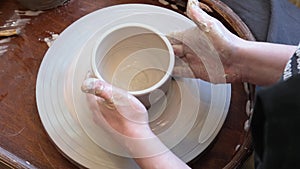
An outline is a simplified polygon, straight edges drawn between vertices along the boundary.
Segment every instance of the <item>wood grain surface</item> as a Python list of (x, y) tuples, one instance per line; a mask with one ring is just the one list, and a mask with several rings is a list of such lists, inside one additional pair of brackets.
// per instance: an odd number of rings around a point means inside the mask
[[(42, 39), (49, 37), (54, 33), (59, 34), (72, 23), (83, 16), (91, 12), (108, 6), (129, 3), (140, 3), (151, 4), (173, 9), (170, 5), (165, 6), (157, 0), (116, 0), (112, 1), (106, 0), (71, 0), (62, 6), (53, 9), (47, 10), (36, 16), (21, 16), (16, 14), (16, 10), (26, 10), (15, 1), (11, 0), (0, 0), (0, 26), (8, 23), (16, 19), (28, 19), (27, 23), (23, 25), (19, 35), (8, 37), (0, 37), (0, 161), (5, 166), (12, 168), (26, 168), (31, 169), (35, 168), (48, 169), (70, 169), (79, 168), (78, 164), (62, 154), (51, 141), (43, 127), (38, 114), (35, 97), (35, 88), (37, 75), (40, 64), (48, 47)], [(243, 84), (238, 83), (232, 85), (232, 94), (229, 112), (224, 125), (213, 143), (198, 157), (188, 164), (193, 168), (213, 169), (226, 168), (238, 168), (251, 151), (251, 137), (249, 133), (244, 130), (244, 123), (248, 118), (245, 112), (246, 103), (248, 99), (253, 99), (253, 89), (250, 85), (250, 95), (246, 94)], [(225, 5), (221, 1), (205, 0), (204, 3), (211, 7), (213, 12), (210, 13), (222, 21), (232, 31), (245, 39), (254, 40), (250, 32), (238, 17)], [(177, 1), (180, 9), (185, 9), (179, 4), (184, 4), (184, 1)], [(175, 10), (182, 13), (183, 11)]]

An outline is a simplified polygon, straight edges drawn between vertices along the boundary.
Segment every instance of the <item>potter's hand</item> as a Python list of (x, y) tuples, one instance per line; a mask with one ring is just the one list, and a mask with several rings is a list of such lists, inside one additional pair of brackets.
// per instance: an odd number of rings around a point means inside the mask
[(87, 97), (90, 107), (94, 114), (94, 121), (99, 125), (109, 131), (117, 132), (118, 134), (123, 135), (129, 137), (143, 137), (143, 133), (144, 134), (151, 131), (148, 124), (148, 118), (147, 111), (141, 102), (133, 96), (127, 92), (111, 85), (101, 80), (94, 78), (87, 78), (83, 83), (82, 87), (82, 91), (88, 93)]
[(173, 33), (169, 36), (174, 49), (175, 55), (178, 56), (174, 73), (175, 76), (183, 76), (200, 78), (215, 83), (220, 83), (231, 82), (240, 80), (240, 72), (236, 65), (237, 65), (238, 58), (234, 57), (236, 46), (243, 40), (238, 37), (225, 28), (221, 22), (210, 16), (199, 7), (198, 1), (189, 0), (187, 10), (188, 16), (196, 23), (197, 27), (181, 32)]
[(82, 91), (87, 93), (88, 101), (95, 116), (95, 122), (109, 132), (112, 136), (122, 147), (136, 162), (141, 168), (146, 169), (160, 168), (161, 169), (190, 169), (187, 165), (172, 153), (158, 138), (151, 130), (148, 124), (148, 118), (146, 109), (139, 100), (125, 91), (114, 87), (98, 79), (92, 78), (88, 78), (83, 82)]
[[(125, 91), (114, 87), (98, 79), (92, 78), (88, 78), (83, 82), (82, 91), (87, 93), (90, 106), (95, 115), (95, 120), (100, 126), (105, 128), (109, 132), (111, 132), (113, 136), (119, 143), (134, 159), (141, 168), (146, 169), (160, 168), (161, 169), (188, 169), (189, 167), (169, 150), (154, 134), (151, 130), (148, 124), (148, 118), (146, 109), (139, 100)], [(116, 136), (115, 132), (118, 132), (117, 137)]]

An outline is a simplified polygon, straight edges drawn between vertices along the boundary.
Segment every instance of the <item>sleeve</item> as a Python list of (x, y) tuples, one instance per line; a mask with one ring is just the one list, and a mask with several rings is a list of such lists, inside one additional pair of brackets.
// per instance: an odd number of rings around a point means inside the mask
[(281, 79), (285, 81), (286, 80), (291, 77), (296, 75), (300, 73), (300, 42), (297, 49), (293, 55), (289, 60), (288, 63), (287, 63), (285, 68)]
[(258, 163), (257, 168), (264, 169), (273, 169), (300, 168), (300, 154), (299, 156), (300, 148), (300, 90), (299, 57), (299, 46), (298, 49), (287, 64), (282, 80), (275, 85), (262, 89), (257, 92), (255, 105), (251, 125), (254, 147)]

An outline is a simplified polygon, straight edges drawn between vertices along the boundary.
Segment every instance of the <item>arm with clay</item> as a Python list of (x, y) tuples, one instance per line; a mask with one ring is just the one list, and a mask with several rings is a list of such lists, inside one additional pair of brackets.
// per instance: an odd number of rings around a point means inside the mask
[(189, 167), (168, 149), (151, 130), (148, 124), (148, 113), (143, 104), (139, 100), (122, 89), (116, 88), (105, 82), (94, 78), (88, 78), (83, 82), (82, 89), (83, 92), (88, 93), (87, 97), (90, 107), (94, 114), (94, 121), (108, 132), (109, 132), (113, 139), (117, 141), (137, 163), (142, 169), (184, 169)]
[[(271, 43), (250, 41), (244, 40), (235, 35), (225, 28), (225, 27), (221, 22), (205, 13), (199, 6), (198, 0), (190, 0), (188, 3), (187, 12), (188, 16), (195, 22), (198, 27), (198, 32), (188, 30), (174, 35), (173, 39), (180, 39), (177, 41), (173, 41), (173, 47), (176, 55), (188, 65), (190, 71), (187, 71), (187, 68), (175, 69), (174, 76), (186, 76), (200, 78), (214, 83), (233, 82), (247, 82), (259, 85), (269, 85), (278, 81), (288, 60), (296, 50), (296, 46)], [(213, 46), (215, 53), (205, 52), (208, 54), (203, 54), (203, 52), (206, 48), (200, 50), (204, 37), (205, 36), (208, 42)], [(209, 65), (214, 65), (219, 59), (224, 70), (225, 71), (213, 72), (214, 68), (209, 73)], [(200, 32), (202, 37), (195, 39), (195, 34)], [(213, 74), (210, 76), (206, 75), (208, 74)]]
[[(187, 63), (195, 78), (207, 78), (208, 76), (203, 74), (203, 70), (201, 67), (201, 63), (205, 62), (214, 64), (217, 59), (221, 61), (225, 74), (215, 74), (212, 79), (206, 79), (216, 83), (223, 82), (222, 78), (226, 78), (226, 82), (241, 81), (245, 81), (257, 84), (273, 84), (279, 77), (285, 64), (296, 48), (295, 46), (282, 45), (259, 42), (252, 42), (243, 40), (231, 33), (217, 20), (209, 16), (199, 8), (199, 4), (194, 1), (189, 1), (188, 10), (189, 17), (194, 20), (202, 32), (204, 32), (218, 53), (218, 57), (213, 56), (209, 59), (209, 55), (205, 56), (204, 61), (193, 52), (187, 50), (188, 48), (181, 43), (174, 44), (174, 51), (183, 61)], [(135, 160), (139, 166), (144, 169), (153, 169), (157, 168), (162, 169), (183, 169), (189, 167), (168, 149), (155, 135), (151, 130), (148, 123), (148, 117), (146, 109), (136, 98), (125, 91), (114, 87), (98, 79), (89, 78), (82, 84), (82, 90), (87, 93), (87, 97), (90, 107), (94, 114), (94, 120), (97, 124), (105, 129)], [(178, 70), (179, 75), (183, 72)]]

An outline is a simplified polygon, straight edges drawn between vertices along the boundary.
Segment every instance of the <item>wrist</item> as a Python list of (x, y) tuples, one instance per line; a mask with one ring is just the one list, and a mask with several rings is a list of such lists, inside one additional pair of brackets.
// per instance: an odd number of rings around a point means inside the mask
[(226, 69), (225, 68), (226, 77), (226, 81), (231, 83), (236, 82), (243, 82), (243, 81), (245, 77), (244, 73), (244, 59), (242, 54), (241, 54), (244, 49), (244, 46), (246, 46), (247, 41), (238, 37), (236, 37), (230, 40), (232, 41), (229, 43), (230, 47), (230, 51), (227, 53), (225, 65)]
[(153, 157), (164, 153), (168, 151), (170, 151), (151, 130), (148, 125), (143, 126), (139, 125), (140, 126), (130, 126), (130, 127), (126, 129), (126, 136), (124, 136), (121, 142), (123, 143), (121, 143), (129, 155), (133, 158), (138, 158)]
[(155, 136), (155, 135), (152, 131), (148, 124), (128, 124), (124, 126), (124, 135), (125, 135), (132, 138), (147, 138)]

